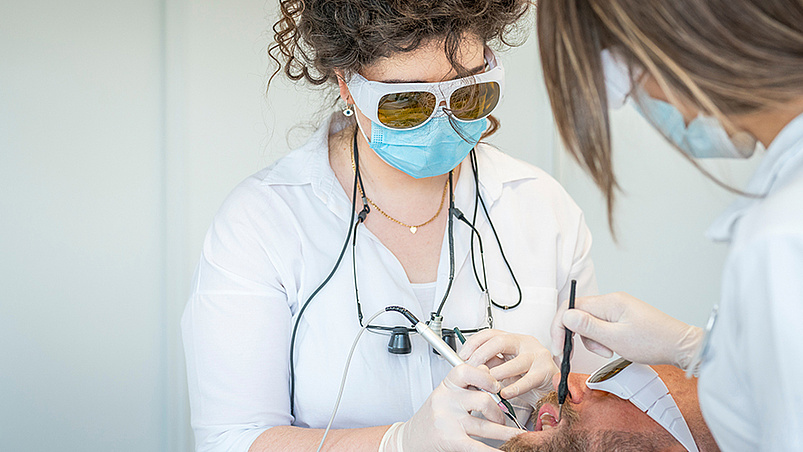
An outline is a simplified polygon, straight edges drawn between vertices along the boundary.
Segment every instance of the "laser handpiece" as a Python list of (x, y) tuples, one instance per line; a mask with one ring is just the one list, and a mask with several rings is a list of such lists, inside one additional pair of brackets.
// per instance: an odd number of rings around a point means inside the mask
[[(570, 372), (570, 357), (573, 345), (572, 338), (573, 332), (567, 328), (565, 328), (565, 335), (563, 355), (560, 371), (560, 381), (558, 387), (558, 401), (559, 405), (558, 422), (562, 417), (562, 409), (566, 398), (569, 394), (568, 385), (568, 376)], [(573, 310), (575, 306), (576, 288), (576, 280), (572, 280), (571, 283), (570, 295), (568, 308)]]
[[(411, 313), (407, 309), (396, 306), (389, 306), (385, 310), (393, 310), (401, 313), (410, 320), (417, 332), (443, 357), (454, 367), (465, 363), (450, 346), (427, 325), (419, 320)], [(498, 393), (494, 393), (484, 390), (481, 391), (488, 393), (499, 407), (502, 412), (521, 430), (526, 430), (518, 421), (514, 413), (509, 410), (505, 404), (506, 400), (501, 397)]]

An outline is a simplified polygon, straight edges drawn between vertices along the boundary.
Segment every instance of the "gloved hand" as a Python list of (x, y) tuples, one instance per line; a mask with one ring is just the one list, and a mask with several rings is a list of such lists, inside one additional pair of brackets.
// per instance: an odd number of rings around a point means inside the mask
[(459, 352), (460, 357), (473, 366), (484, 364), (490, 368), (491, 376), (502, 382), (503, 388), (500, 395), (507, 400), (518, 398), (517, 405), (534, 407), (539, 398), (552, 390), (552, 378), (559, 370), (552, 358), (551, 353), (535, 338), (529, 335), (515, 334), (493, 329), (480, 331), (470, 337)]
[(703, 338), (703, 332), (701, 328), (688, 325), (666, 314), (654, 307), (626, 293), (619, 292), (598, 296), (581, 297), (576, 299), (575, 309), (568, 311), (568, 301), (562, 302), (552, 322), (551, 331), (553, 350), (557, 354), (562, 351), (565, 327), (580, 335), (587, 349), (604, 357), (612, 357), (612, 351), (631, 361), (647, 364), (670, 364), (685, 370), (693, 364), (694, 358)]
[[(505, 426), (504, 414), (489, 395), (475, 388), (480, 388), (492, 392), (499, 392), (500, 384), (490, 374), (486, 366), (474, 367), (464, 364), (452, 369), (438, 387), (434, 389), (422, 407), (407, 422), (394, 424), (385, 434), (380, 445), (379, 452), (444, 452), (448, 451), (469, 452), (491, 452), (495, 449), (469, 437), (468, 435), (505, 441), (521, 432), (517, 429)], [(472, 416), (471, 411), (481, 412), (486, 419)]]

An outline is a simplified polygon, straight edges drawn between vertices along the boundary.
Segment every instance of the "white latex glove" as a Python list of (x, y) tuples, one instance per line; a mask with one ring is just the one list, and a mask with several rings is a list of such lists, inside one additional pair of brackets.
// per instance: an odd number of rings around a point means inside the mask
[(461, 348), (459, 355), (472, 366), (487, 365), (490, 369), (491, 376), (502, 382), (501, 396), (506, 399), (519, 398), (517, 405), (534, 407), (539, 398), (552, 390), (552, 378), (559, 370), (552, 358), (552, 354), (535, 338), (529, 335), (515, 334), (493, 329), (481, 331), (471, 336)]
[(568, 311), (568, 301), (564, 301), (559, 308), (552, 322), (551, 331), (552, 342), (556, 355), (562, 352), (565, 327), (580, 335), (587, 349), (601, 356), (608, 357), (612, 356), (612, 351), (631, 361), (647, 364), (670, 364), (685, 370), (691, 365), (703, 337), (702, 329), (684, 323), (666, 314), (654, 307), (626, 293), (618, 292), (599, 296), (580, 297), (576, 299), (575, 309)]
[[(407, 422), (394, 424), (385, 434), (380, 445), (379, 452), (491, 452), (495, 449), (469, 437), (468, 435), (505, 441), (520, 433), (520, 430), (505, 426), (505, 416), (490, 395), (477, 389), (481, 388), (491, 392), (498, 392), (501, 385), (492, 377), (486, 366), (474, 367), (464, 364), (452, 369), (438, 387), (434, 389), (422, 407)], [(481, 412), (486, 419), (472, 416), (471, 411)]]

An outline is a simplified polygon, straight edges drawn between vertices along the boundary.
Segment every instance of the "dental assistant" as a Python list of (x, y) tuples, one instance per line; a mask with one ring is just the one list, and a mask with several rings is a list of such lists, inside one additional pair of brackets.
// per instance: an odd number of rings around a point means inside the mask
[[(706, 421), (722, 451), (789, 451), (803, 448), (803, 334), (799, 333), (803, 310), (803, 2), (788, 0), (581, 0), (541, 0), (538, 5), (539, 42), (547, 85), (561, 137), (574, 157), (587, 169), (607, 198), (610, 215), (617, 183), (611, 167), (610, 128), (606, 108), (616, 108), (628, 97), (645, 118), (690, 158), (722, 157), (743, 158), (760, 151), (763, 160), (742, 194), (708, 229), (710, 239), (730, 244), (723, 274), (721, 298), (705, 331), (678, 321), (624, 292), (577, 299), (575, 311), (562, 307), (552, 324), (553, 347), (560, 347), (564, 326), (582, 335), (585, 344), (604, 356), (616, 352), (628, 359), (649, 364), (673, 364), (699, 375), (699, 401)], [(767, 150), (755, 151), (757, 141)]]
[[(504, 92), (504, 68), (489, 44), (508, 42), (517, 20), (528, 11), (529, 1), (378, 1), (283, 0), (271, 53), (288, 77), (339, 90), (341, 104), (304, 145), (236, 186), (217, 214), (205, 240), (182, 325), (196, 450), (315, 450), (333, 410), (348, 352), (361, 326), (371, 325), (356, 347), (335, 421), (323, 450), (364, 451), (494, 451), (470, 436), (503, 441), (516, 434), (486, 391), (501, 393), (520, 409), (519, 419), (526, 419), (529, 403), (549, 387), (557, 368), (549, 351), (549, 327), (560, 300), (567, 298), (571, 279), (577, 279), (581, 293), (597, 293), (590, 251), (591, 237), (579, 208), (553, 179), (537, 168), (511, 158), (483, 141), (500, 126), (491, 115)], [(491, 344), (506, 357), (490, 363), (476, 347), (467, 359), (470, 365), (453, 366), (437, 355), (419, 335), (409, 332), (410, 347), (403, 341), (409, 322), (395, 312), (371, 317), (391, 305), (402, 305), (421, 319), (442, 318), (443, 330), (475, 331), (469, 341)], [(590, 371), (604, 360), (579, 348), (574, 367)]]

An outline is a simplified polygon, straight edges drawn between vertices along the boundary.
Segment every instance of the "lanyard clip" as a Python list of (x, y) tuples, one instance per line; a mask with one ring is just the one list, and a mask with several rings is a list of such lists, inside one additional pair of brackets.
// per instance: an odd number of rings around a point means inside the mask
[(492, 330), (494, 326), (494, 320), (492, 312), (491, 299), (487, 287), (483, 292), (483, 297), (486, 307), (487, 319), (489, 326)]

